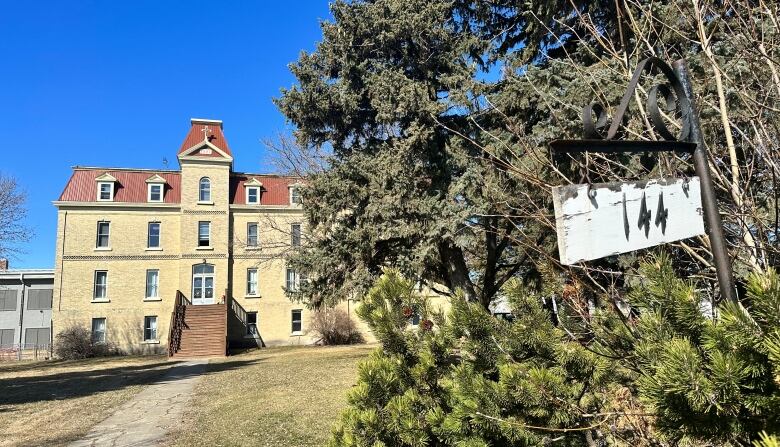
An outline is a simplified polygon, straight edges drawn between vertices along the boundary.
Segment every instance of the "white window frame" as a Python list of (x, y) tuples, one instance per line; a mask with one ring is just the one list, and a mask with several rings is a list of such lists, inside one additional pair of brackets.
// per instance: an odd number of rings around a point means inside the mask
[[(160, 280), (159, 275), (160, 277), (159, 269), (147, 269), (145, 277), (145, 289), (144, 294), (146, 300), (159, 300), (160, 296), (159, 287)], [(154, 273), (155, 280), (153, 284), (149, 281), (150, 277), (150, 273)], [(151, 284), (153, 288), (153, 295), (149, 295), (150, 288)]]
[[(301, 246), (302, 234), (302, 227), (301, 223), (292, 223), (290, 227), (290, 233), (291, 237), (290, 241), (293, 248), (297, 248)], [(297, 245), (296, 242), (296, 227), (297, 229)]]
[[(212, 199), (211, 182), (209, 177), (203, 177), (199, 179), (198, 190), (198, 203), (209, 204), (213, 203)], [(204, 188), (204, 180), (207, 187), (208, 198), (203, 198)]]
[[(303, 332), (303, 309), (291, 309), (291, 335), (301, 335)], [(296, 321), (298, 321), (300, 326), (299, 330), (294, 330), (294, 325)], [(296, 311), (299, 315), (299, 319), (297, 320), (295, 318)]]
[[(152, 221), (147, 223), (147, 249), (154, 250), (161, 250), (162, 244), (162, 227), (161, 222), (157, 221)], [(154, 224), (158, 225), (158, 243), (155, 247), (150, 245), (151, 227)]]
[[(97, 183), (97, 201), (114, 201), (114, 188), (115, 190), (114, 182), (108, 181), (101, 181)], [(102, 198), (102, 185), (109, 185), (109, 198)]]
[[(246, 285), (246, 296), (251, 297), (255, 297), (259, 296), (259, 270), (256, 268), (247, 268)], [(252, 281), (252, 272), (254, 272), (254, 281)], [(252, 284), (254, 287), (254, 291), (252, 291)]]
[[(296, 185), (297, 186), (290, 186), (289, 189), (289, 202), (291, 206), (297, 206), (301, 205), (301, 199), (300, 194), (298, 188), (300, 188)], [(297, 197), (297, 202), (293, 200), (296, 195)]]
[[(202, 249), (211, 247), (211, 221), (198, 221), (197, 230), (197, 247)], [(206, 224), (208, 231), (208, 245), (201, 245), (201, 224)]]
[[(92, 318), (91, 325), (91, 338), (93, 342), (98, 343), (106, 343), (107, 339), (107, 317), (96, 317)], [(95, 327), (95, 323), (98, 319), (103, 321), (103, 327), (101, 332), (102, 336), (99, 340), (95, 335), (96, 334)]]
[[(259, 222), (248, 222), (247, 224), (246, 243), (246, 247), (250, 249), (254, 249), (259, 248), (260, 239), (259, 234)], [(255, 240), (255, 244), (250, 244), (250, 228), (253, 224), (256, 229)]]
[[(96, 237), (95, 250), (111, 250), (111, 221), (99, 220), (96, 225)], [(107, 243), (104, 247), (100, 245), (100, 238), (101, 234), (100, 232), (101, 224), (107, 224), (107, 228), (108, 230), (106, 235)]]
[[(148, 183), (147, 192), (147, 201), (151, 203), (162, 203), (164, 199), (164, 183)], [(152, 200), (152, 191), (153, 187), (160, 187), (159, 200)]]
[[(246, 204), (250, 204), (255, 205), (260, 204), (260, 187), (258, 186), (247, 186), (245, 188), (246, 200)], [(254, 189), (256, 200), (254, 201), (250, 201), (250, 191)]]
[[(159, 342), (158, 331), (158, 317), (155, 315), (148, 315), (144, 316), (143, 329), (143, 341), (148, 343), (151, 342)], [(153, 334), (149, 334), (153, 337), (147, 337), (147, 330), (153, 331)], [(153, 325), (147, 323), (153, 321), (155, 321)]]
[(300, 274), (294, 268), (287, 267), (285, 273), (285, 285), (288, 292), (300, 292)]
[[(93, 278), (93, 294), (92, 301), (108, 301), (108, 270), (95, 270)], [(101, 272), (105, 274), (105, 282), (103, 285), (103, 296), (98, 296), (98, 276)]]

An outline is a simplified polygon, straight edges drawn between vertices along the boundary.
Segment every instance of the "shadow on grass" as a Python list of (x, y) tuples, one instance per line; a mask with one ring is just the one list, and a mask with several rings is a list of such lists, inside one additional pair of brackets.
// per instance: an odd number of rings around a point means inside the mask
[(6, 378), (0, 380), (0, 412), (14, 411), (9, 406), (35, 402), (68, 399), (82, 397), (104, 392), (122, 389), (134, 385), (150, 385), (175, 381), (198, 375), (207, 375), (226, 370), (245, 367), (259, 362), (263, 359), (237, 360), (212, 364), (206, 369), (201, 366), (179, 362), (163, 361), (141, 365), (132, 365), (85, 371), (64, 372), (30, 377)]

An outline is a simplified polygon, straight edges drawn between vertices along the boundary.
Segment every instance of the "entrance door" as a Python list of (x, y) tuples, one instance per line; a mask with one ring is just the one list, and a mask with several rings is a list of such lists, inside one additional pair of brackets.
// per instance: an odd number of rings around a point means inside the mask
[(192, 303), (195, 305), (214, 304), (214, 266), (210, 264), (198, 264), (193, 267), (192, 296)]

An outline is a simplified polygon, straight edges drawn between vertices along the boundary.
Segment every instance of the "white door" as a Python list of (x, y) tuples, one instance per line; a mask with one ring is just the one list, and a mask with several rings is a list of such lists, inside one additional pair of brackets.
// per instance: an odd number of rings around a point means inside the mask
[(214, 266), (209, 264), (199, 264), (194, 266), (193, 271), (192, 294), (192, 303), (195, 305), (214, 304)]

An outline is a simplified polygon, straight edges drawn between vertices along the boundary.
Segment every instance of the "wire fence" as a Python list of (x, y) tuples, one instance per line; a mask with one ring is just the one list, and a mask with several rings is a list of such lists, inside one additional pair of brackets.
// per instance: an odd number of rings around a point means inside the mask
[(7, 361), (34, 360), (47, 360), (52, 358), (52, 344), (13, 344), (0, 347), (0, 362)]

